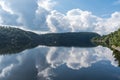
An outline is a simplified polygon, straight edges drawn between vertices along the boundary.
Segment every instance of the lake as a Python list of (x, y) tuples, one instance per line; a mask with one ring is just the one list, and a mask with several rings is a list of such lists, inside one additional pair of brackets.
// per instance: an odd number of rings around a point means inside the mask
[[(113, 51), (106, 47), (99, 46), (93, 47), (66, 47), (50, 46), (52, 47), (44, 46), (38, 46), (30, 49), (25, 49), (23, 50), (12, 54), (12, 49), (8, 51), (5, 52), (8, 54), (1, 54), (0, 57), (0, 80), (120, 80), (120, 72), (119, 61), (120, 59), (119, 54), (114, 53)], [(11, 54), (8, 53), (11, 51)], [(0, 52), (4, 52), (6, 51), (2, 51)]]

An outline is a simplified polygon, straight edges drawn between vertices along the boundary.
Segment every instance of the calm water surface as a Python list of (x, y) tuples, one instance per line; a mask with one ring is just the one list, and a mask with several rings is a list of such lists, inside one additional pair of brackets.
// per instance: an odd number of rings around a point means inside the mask
[(113, 53), (113, 51), (108, 48), (99, 46), (98, 47), (86, 48), (82, 48), (76, 47), (78, 48), (72, 47), (52, 47), (38, 46), (38, 47), (30, 49), (27, 49), (21, 52), (13, 54), (0, 55), (0, 80), (120, 80), (120, 72), (119, 61), (115, 56)]

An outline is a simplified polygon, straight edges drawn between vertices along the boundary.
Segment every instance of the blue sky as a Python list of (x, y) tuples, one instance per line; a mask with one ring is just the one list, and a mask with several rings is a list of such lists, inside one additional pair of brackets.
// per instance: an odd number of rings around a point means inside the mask
[(106, 17), (110, 16), (113, 12), (120, 11), (120, 0), (57, 0), (58, 4), (56, 5), (56, 9), (59, 10), (59, 11), (64, 13), (68, 11), (69, 10), (77, 8), (84, 10), (86, 10), (90, 11), (94, 14), (98, 16)]
[(9, 25), (13, 26), (20, 27), (31, 30), (37, 32), (48, 32), (46, 33), (55, 32), (82, 32), (96, 32), (102, 35), (111, 33), (119, 28), (120, 28), (120, 0), (18, 0), (0, 0), (0, 25)]

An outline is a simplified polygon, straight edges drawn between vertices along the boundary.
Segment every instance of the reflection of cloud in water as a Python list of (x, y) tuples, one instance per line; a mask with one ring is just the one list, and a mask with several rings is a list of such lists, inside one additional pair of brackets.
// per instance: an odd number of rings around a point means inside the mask
[[(47, 67), (41, 71), (40, 69), (38, 76), (41, 78), (42, 75), (45, 79), (46, 80), (50, 80), (50, 76), (52, 75), (53, 77), (52, 69), (57, 68), (57, 67), (63, 65), (61, 64), (66, 64), (67, 67), (71, 69), (75, 69), (76, 71), (76, 69), (85, 68), (92, 66), (92, 64), (96, 63), (103, 60), (106, 61), (110, 61), (110, 62), (113, 66), (117, 66), (118, 65), (116, 61), (115, 60), (114, 56), (112, 55), (112, 51), (109, 49), (104, 47), (98, 46), (100, 47), (92, 48), (85, 48), (87, 49), (81, 48), (65, 48), (59, 47), (61, 48), (51, 47), (46, 56), (46, 61), (48, 62), (49, 66), (50, 67)], [(39, 63), (40, 66), (37, 67), (38, 69), (42, 67), (41, 66)]]
[(115, 63), (115, 60), (112, 54), (112, 51), (110, 49), (101, 47), (100, 45), (99, 47), (93, 48), (85, 48), (87, 49), (81, 48), (51, 48), (46, 57), (47, 60), (50, 65), (51, 63), (51, 67), (56, 68), (58, 66), (63, 65), (61, 64), (66, 64), (67, 66), (68, 67), (74, 69), (79, 69), (83, 67), (88, 67), (92, 65), (92, 64), (102, 60), (106, 60), (111, 62), (112, 65), (116, 66), (118, 65), (116, 61)]
[(112, 51), (110, 49), (99, 46), (100, 47), (92, 48), (68, 48), (56, 47), (58, 48), (52, 47), (39, 47), (34, 49), (23, 51), (22, 53), (18, 54), (2, 56), (0, 56), (0, 80), (9, 80), (7, 79), (16, 80), (29, 80), (33, 79), (33, 80), (37, 80), (37, 78), (35, 79), (35, 76), (38, 75), (38, 80), (50, 80), (50, 76), (55, 76), (54, 72), (53, 74), (53, 69), (58, 68), (56, 67), (63, 65), (61, 64), (66, 64), (67, 67), (72, 69), (76, 69), (85, 68), (92, 66), (92, 64), (96, 63), (103, 60), (107, 61), (111, 61), (110, 62), (113, 66), (117, 66), (118, 65), (114, 58), (113, 54), (112, 56)]
[(23, 51), (22, 53), (18, 54), (10, 55), (0, 56), (0, 80), (32, 80), (30, 79), (34, 80), (35, 78), (32, 76), (36, 76), (37, 71), (35, 67), (35, 56), (37, 56), (32, 54), (35, 53), (37, 54), (39, 52), (35, 51), (39, 49), (35, 49), (34, 51), (32, 50), (28, 51), (30, 50)]

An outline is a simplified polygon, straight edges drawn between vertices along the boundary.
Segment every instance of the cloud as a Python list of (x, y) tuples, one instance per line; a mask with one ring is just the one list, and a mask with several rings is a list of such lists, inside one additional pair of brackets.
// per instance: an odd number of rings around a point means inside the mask
[[(1, 24), (6, 25), (22, 26), (24, 26), (29, 29), (34, 30), (40, 30), (38, 31), (42, 30), (40, 31), (44, 30), (42, 31), (46, 30), (47, 27), (46, 26), (46, 17), (49, 13), (49, 12), (55, 4), (56, 3), (50, 0), (34, 0), (30, 1), (20, 0), (21, 1), (8, 0), (6, 1), (0, 0), (0, 6), (1, 6), (0, 10), (1, 8), (0, 12), (1, 18), (3, 21), (3, 23)], [(44, 28), (45, 26), (46, 28)]]
[(56, 10), (51, 11), (51, 13), (52, 14), (48, 15), (46, 22), (47, 20), (47, 24), (50, 29), (51, 32), (71, 32), (72, 30), (70, 27), (69, 21), (68, 20), (65, 15), (60, 13), (61, 12), (57, 12)]
[(101, 35), (105, 34), (109, 34), (109, 33), (114, 31), (120, 28), (120, 12), (116, 12), (112, 13), (110, 17), (106, 18), (102, 18), (98, 16), (94, 15), (93, 14), (92, 12), (88, 11), (84, 11), (80, 9), (74, 9), (70, 10), (64, 14), (55, 10), (54, 9), (55, 6), (57, 2), (56, 2), (53, 0), (36, 0), (28, 1), (22, 0), (18, 1), (10, 0), (0, 0), (0, 24), (5, 25), (23, 26), (28, 29), (29, 29), (41, 32), (76, 32), (83, 31), (96, 32), (101, 34)]
[(4, 23), (3, 22), (2, 18), (0, 16), (0, 24)]
[(85, 11), (78, 9), (73, 9), (69, 11), (65, 14), (67, 15), (61, 13), (57, 11), (56, 10), (52, 11), (50, 15), (48, 15), (47, 20), (48, 27), (50, 27), (50, 30), (53, 32), (80, 32), (78, 31), (96, 32), (102, 35), (104, 34), (108, 34), (118, 29), (119, 27), (120, 29), (120, 21), (119, 23), (120, 17), (119, 19), (120, 15), (120, 12), (116, 12), (112, 14), (110, 18), (102, 18), (94, 15), (90, 12), (89, 11)]
[[(32, 10), (27, 10), (30, 8), (28, 7), (32, 5), (29, 4), (33, 3), (31, 4), (34, 5), (35, 1), (32, 2), (32, 1), (27, 2), (22, 0), (20, 1), (9, 0), (7, 1), (0, 0), (0, 4), (1, 2), (0, 6), (2, 7), (1, 10), (0, 14), (3, 16), (1, 16), (4, 22), (3, 24), (10, 25), (14, 25), (18, 26), (19, 25), (24, 25), (28, 23), (26, 22), (29, 21), (31, 23), (29, 20), (32, 20), (32, 18), (31, 18), (33, 14), (31, 14), (35, 11), (32, 12), (33, 8)], [(26, 17), (27, 17), (27, 19), (26, 21)], [(26, 16), (28, 16), (30, 17), (28, 17)]]
[(49, 0), (38, 0), (38, 7), (39, 5), (42, 9), (43, 8), (48, 11), (52, 10), (52, 9), (57, 3), (55, 1)]
[(10, 6), (10, 4), (5, 2), (1, 0), (0, 0), (0, 4), (2, 9), (7, 12), (11, 14), (15, 14), (14, 13), (9, 6)]

